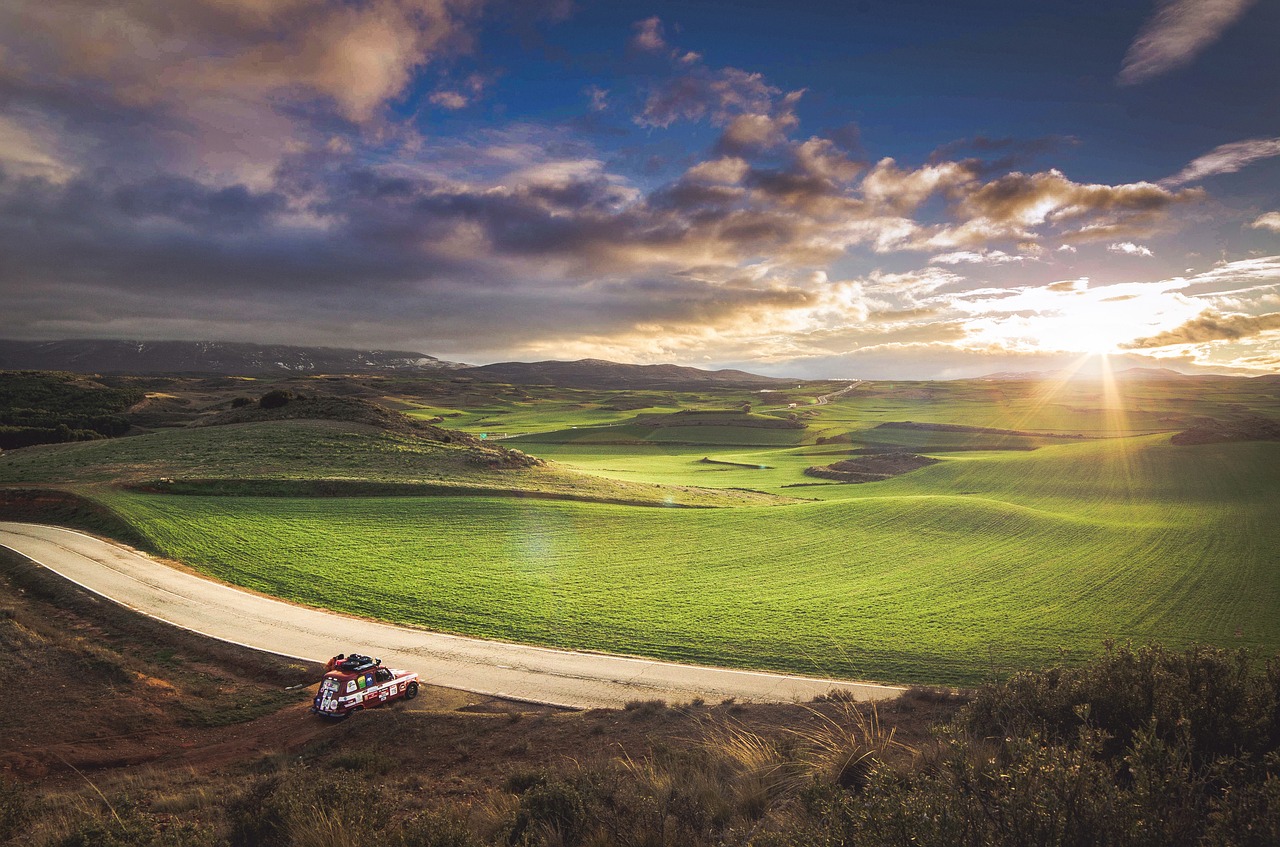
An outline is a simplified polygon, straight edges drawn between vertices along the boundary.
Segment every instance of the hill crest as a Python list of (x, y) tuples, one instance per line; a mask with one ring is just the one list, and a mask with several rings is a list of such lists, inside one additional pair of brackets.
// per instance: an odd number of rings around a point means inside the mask
[(594, 389), (613, 388), (621, 389), (654, 387), (709, 386), (773, 387), (796, 384), (795, 379), (769, 377), (733, 369), (709, 370), (671, 364), (636, 365), (589, 358), (572, 361), (551, 360), (535, 362), (504, 362), (460, 369), (455, 374), (480, 380), (524, 384), (549, 384), (557, 387)]
[(82, 373), (112, 373), (135, 374), (187, 373), (234, 375), (281, 373), (377, 373), (389, 371), (445, 371), (466, 366), (412, 351), (376, 350), (210, 341), (128, 341), (91, 340), (32, 341), (0, 340), (0, 368), (16, 370), (40, 370)]

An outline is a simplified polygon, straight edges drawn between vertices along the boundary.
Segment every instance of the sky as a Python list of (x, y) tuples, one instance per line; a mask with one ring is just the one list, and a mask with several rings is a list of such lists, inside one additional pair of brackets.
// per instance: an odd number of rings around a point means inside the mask
[(664, 362), (811, 378), (950, 378), (1065, 368), (1102, 353), (1112, 365), (1256, 375), (1280, 371), (1280, 2), (1272, 0), (1077, 0), (1073, 2), (881, 0), (693, 3), (568, 0), (4, 0), (0, 5), (0, 337), (218, 340), (408, 350), (468, 363), (593, 357), (642, 364)]

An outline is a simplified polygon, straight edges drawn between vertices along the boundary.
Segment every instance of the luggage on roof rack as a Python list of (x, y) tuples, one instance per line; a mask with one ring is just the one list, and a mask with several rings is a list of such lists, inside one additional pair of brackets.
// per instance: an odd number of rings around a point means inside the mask
[(352, 654), (344, 661), (340, 663), (338, 667), (342, 670), (348, 672), (355, 672), (364, 670), (376, 666), (374, 661), (371, 657), (356, 654)]

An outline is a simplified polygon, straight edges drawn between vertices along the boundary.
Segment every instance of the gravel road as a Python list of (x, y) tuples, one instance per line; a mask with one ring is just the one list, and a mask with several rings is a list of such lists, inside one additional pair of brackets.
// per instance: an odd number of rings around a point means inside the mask
[(355, 651), (380, 657), (386, 665), (419, 671), (424, 682), (483, 694), (578, 708), (619, 707), (630, 701), (660, 699), (679, 704), (699, 697), (712, 704), (731, 697), (744, 702), (803, 702), (837, 688), (860, 700), (889, 699), (902, 692), (899, 687), (688, 665), (642, 659), (535, 647), (441, 634), (352, 617), (260, 596), (181, 571), (138, 551), (70, 530), (41, 525), (0, 522), (0, 544), (96, 593), (142, 613), (209, 636), (281, 655), (323, 661), (333, 653)]

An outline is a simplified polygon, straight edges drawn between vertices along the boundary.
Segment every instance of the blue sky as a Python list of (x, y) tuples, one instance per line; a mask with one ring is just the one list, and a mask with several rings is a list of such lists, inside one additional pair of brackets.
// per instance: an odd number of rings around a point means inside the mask
[(1133, 2), (570, 3), (467, 0), (17, 0), (0, 10), (0, 336), (19, 338), (189, 338), (407, 349), (467, 362), (590, 356), (642, 363), (665, 361), (812, 377), (951, 377), (1067, 367), (1087, 354), (1108, 353), (1116, 363), (1252, 374), (1276, 372), (1280, 356), (1280, 4), (1258, 0), (1172, 0)]

